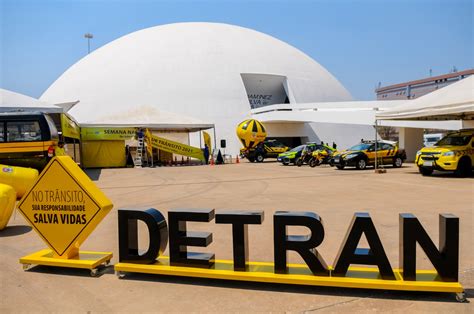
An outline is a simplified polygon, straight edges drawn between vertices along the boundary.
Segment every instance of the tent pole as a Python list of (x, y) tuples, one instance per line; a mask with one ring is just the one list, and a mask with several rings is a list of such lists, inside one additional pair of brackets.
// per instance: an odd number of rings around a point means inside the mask
[(217, 147), (217, 143), (216, 134), (215, 126), (213, 127), (214, 139), (214, 148), (216, 151)]
[(73, 139), (73, 143), (74, 157), (74, 161), (77, 162), (76, 153), (76, 143), (74, 137)]
[(82, 132), (82, 128), (80, 131), (79, 147), (79, 151), (80, 165), (82, 169), (86, 169), (84, 168), (83, 157), (83, 147)]
[(378, 166), (377, 149), (378, 143), (377, 136), (378, 138), (377, 125), (377, 118), (375, 121), (375, 127), (374, 125), (375, 133), (375, 171), (377, 171)]

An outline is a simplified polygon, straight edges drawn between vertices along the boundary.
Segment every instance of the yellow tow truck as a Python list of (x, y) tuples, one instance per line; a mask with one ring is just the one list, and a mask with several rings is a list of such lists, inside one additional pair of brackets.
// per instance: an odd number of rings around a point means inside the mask
[(424, 176), (428, 176), (432, 174), (434, 170), (445, 171), (453, 171), (457, 176), (464, 177), (471, 175), (474, 164), (474, 129), (470, 129), (468, 130), (462, 130), (448, 134), (431, 147), (425, 147), (418, 151), (416, 157), (416, 163), (419, 168), (419, 172)]

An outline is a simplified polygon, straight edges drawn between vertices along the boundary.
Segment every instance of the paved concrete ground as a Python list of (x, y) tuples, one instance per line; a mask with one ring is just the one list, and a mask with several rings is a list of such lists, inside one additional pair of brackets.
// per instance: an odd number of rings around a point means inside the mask
[[(82, 249), (114, 252), (116, 263), (118, 254), (117, 208), (141, 208), (154, 207), (165, 212), (171, 208), (210, 208), (221, 209), (264, 210), (266, 216), (263, 226), (249, 226), (250, 258), (256, 261), (271, 261), (273, 257), (272, 240), (272, 213), (276, 210), (316, 211), (325, 221), (326, 237), (319, 249), (327, 263), (332, 264), (354, 211), (370, 211), (393, 267), (398, 267), (398, 213), (411, 212), (417, 215), (433, 239), (438, 242), (438, 213), (450, 212), (460, 217), (460, 280), (466, 289), (469, 299), (474, 297), (473, 234), (474, 178), (460, 179), (447, 175), (421, 177), (412, 165), (397, 169), (389, 169), (387, 174), (376, 174), (371, 170), (361, 171), (349, 170), (339, 171), (326, 166), (316, 168), (285, 166), (270, 162), (262, 164), (245, 163), (211, 167), (207, 166), (146, 169), (106, 169), (93, 174), (98, 178), (96, 182), (113, 201), (115, 207), (85, 243)], [(182, 312), (186, 311), (203, 312), (303, 312), (307, 311), (336, 312), (440, 312), (473, 313), (472, 303), (457, 303), (453, 295), (422, 293), (409, 293), (245, 283), (146, 275), (131, 275), (120, 281), (109, 268), (98, 278), (90, 278), (88, 271), (40, 267), (24, 272), (18, 262), (20, 257), (45, 247), (41, 240), (26, 224), (20, 214), (10, 220), (10, 226), (0, 234), (0, 312), (57, 311), (102, 312), (111, 311), (132, 312), (141, 311)], [(191, 223), (191, 229), (213, 231), (214, 241), (207, 250), (215, 253), (218, 259), (232, 259), (231, 230), (229, 225)], [(418, 268), (432, 268), (427, 258), (419, 251)], [(296, 255), (291, 255), (291, 262), (302, 262)], [(143, 236), (142, 242), (145, 246), (147, 241)]]

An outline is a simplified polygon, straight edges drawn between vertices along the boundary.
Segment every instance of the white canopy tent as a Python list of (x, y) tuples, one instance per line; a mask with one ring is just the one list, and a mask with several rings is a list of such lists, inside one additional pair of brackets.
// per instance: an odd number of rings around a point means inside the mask
[(16, 112), (33, 111), (37, 111), (47, 113), (63, 113), (63, 108), (52, 104), (41, 101), (31, 97), (4, 89), (0, 89), (0, 112)]
[[(169, 140), (190, 145), (189, 136), (190, 132), (196, 132), (209, 129), (214, 128), (214, 124), (206, 123), (195, 118), (160, 110), (155, 107), (144, 105), (139, 106), (131, 106), (132, 109), (118, 113), (95, 117), (93, 113), (90, 120), (79, 120), (80, 127), (87, 132), (87, 128), (144, 128), (148, 129), (156, 135), (162, 136)], [(84, 164), (87, 167), (111, 167), (124, 166), (127, 160), (121, 159), (124, 155), (122, 151), (125, 146), (119, 143), (112, 143), (115, 141), (84, 140), (83, 136), (84, 158)], [(125, 139), (125, 145), (132, 147), (137, 147), (138, 143), (136, 139)], [(159, 158), (166, 158), (162, 160), (173, 160), (171, 152), (171, 157), (162, 157), (160, 148)], [(166, 133), (166, 135), (158, 135), (162, 133)]]
[(157, 130), (179, 132), (194, 132), (214, 128), (214, 124), (204, 122), (194, 118), (164, 111), (151, 106), (137, 106), (132, 109), (123, 113), (104, 116), (95, 119), (84, 121), (79, 121), (81, 127), (134, 127), (147, 128)]
[(457, 82), (433, 92), (416, 99), (408, 101), (402, 105), (387, 109), (376, 114), (377, 120), (474, 120), (474, 76), (470, 76)]

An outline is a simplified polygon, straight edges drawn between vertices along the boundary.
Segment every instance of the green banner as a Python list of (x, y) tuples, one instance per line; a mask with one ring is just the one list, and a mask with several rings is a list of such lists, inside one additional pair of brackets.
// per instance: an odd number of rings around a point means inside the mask
[(71, 118), (66, 114), (61, 114), (60, 118), (61, 120), (61, 127), (62, 135), (69, 138), (80, 139), (80, 128), (78, 124)]
[(135, 128), (124, 128), (102, 127), (92, 127), (88, 128), (83, 126), (81, 129), (82, 140), (131, 140), (136, 137), (137, 129)]
[(202, 150), (199, 148), (176, 142), (163, 138), (153, 135), (147, 132), (151, 139), (152, 146), (158, 149), (168, 152), (176, 154), (190, 157), (198, 159), (204, 162), (204, 156)]

